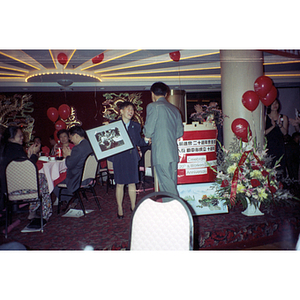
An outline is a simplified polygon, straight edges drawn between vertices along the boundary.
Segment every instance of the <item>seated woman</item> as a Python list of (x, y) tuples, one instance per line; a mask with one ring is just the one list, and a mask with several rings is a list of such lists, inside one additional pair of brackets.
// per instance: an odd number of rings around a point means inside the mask
[[(38, 154), (40, 150), (41, 144), (32, 144), (28, 149), (26, 153), (23, 147), (23, 142), (24, 138), (22, 130), (16, 126), (9, 126), (5, 131), (2, 138), (1, 157), (1, 184), (2, 192), (5, 193), (6, 191), (5, 173), (5, 169), (9, 162), (15, 159), (28, 157), (33, 163), (36, 163), (38, 159)], [(48, 189), (47, 181), (44, 174), (39, 173), (39, 177), (40, 191), (42, 195), (43, 201), (43, 219), (48, 220), (52, 213), (52, 205)], [(28, 218), (32, 219), (36, 217), (36, 211), (39, 206), (39, 202), (30, 203), (29, 211), (30, 213)]]
[(71, 150), (74, 146), (74, 144), (70, 142), (69, 137), (69, 131), (65, 129), (62, 129), (57, 132), (58, 143), (54, 146), (55, 152), (58, 147), (64, 148), (65, 147), (69, 147)]

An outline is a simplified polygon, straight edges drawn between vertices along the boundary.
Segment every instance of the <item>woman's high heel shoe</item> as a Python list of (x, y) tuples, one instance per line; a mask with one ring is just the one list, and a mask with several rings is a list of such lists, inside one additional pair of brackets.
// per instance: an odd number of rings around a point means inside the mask
[(117, 212), (117, 216), (119, 219), (123, 219), (124, 215), (119, 215)]

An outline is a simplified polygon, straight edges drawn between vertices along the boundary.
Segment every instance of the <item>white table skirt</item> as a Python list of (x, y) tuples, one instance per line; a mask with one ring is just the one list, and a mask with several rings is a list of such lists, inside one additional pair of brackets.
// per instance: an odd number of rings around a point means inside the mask
[(42, 168), (38, 171), (41, 173), (44, 173), (47, 179), (49, 191), (50, 194), (53, 191), (54, 187), (54, 181), (58, 179), (59, 178), (61, 173), (66, 172), (67, 168), (65, 164), (65, 159), (63, 160), (50, 161), (45, 163), (44, 163)]

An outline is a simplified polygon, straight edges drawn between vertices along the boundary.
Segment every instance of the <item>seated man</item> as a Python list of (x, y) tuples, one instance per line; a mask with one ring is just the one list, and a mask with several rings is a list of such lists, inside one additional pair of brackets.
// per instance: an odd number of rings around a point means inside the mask
[[(66, 179), (61, 182), (67, 184), (67, 189), (62, 192), (71, 196), (61, 196), (61, 201), (70, 201), (72, 197), (73, 192), (75, 192), (80, 186), (81, 175), (83, 170), (85, 161), (88, 155), (93, 152), (93, 151), (88, 140), (85, 139), (85, 131), (79, 126), (74, 126), (69, 129), (69, 134), (71, 142), (75, 145), (72, 150), (68, 147), (63, 147), (63, 155), (66, 159), (65, 161), (67, 168), (67, 172)], [(53, 192), (58, 198), (59, 194), (59, 186), (56, 186)]]

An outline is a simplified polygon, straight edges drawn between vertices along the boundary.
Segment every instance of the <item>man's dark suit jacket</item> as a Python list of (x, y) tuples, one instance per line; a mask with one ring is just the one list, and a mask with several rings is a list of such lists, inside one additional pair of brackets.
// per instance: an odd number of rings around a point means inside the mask
[(73, 192), (77, 190), (80, 186), (81, 182), (80, 181), (85, 161), (88, 155), (93, 152), (93, 151), (88, 140), (84, 139), (79, 144), (74, 146), (72, 149), (71, 155), (66, 157), (67, 175), (65, 180), (66, 186), (67, 184), (68, 191)]

